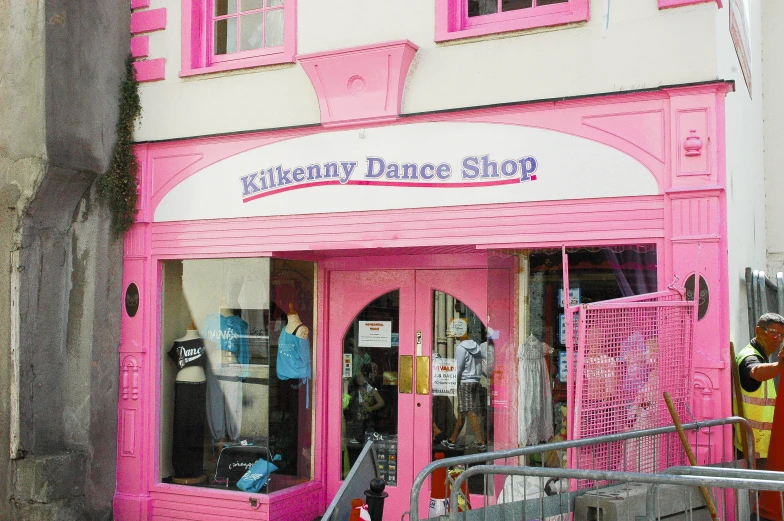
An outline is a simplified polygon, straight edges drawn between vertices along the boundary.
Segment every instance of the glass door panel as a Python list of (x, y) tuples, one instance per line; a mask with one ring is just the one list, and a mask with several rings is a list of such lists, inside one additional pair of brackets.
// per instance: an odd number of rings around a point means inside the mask
[[(344, 480), (367, 439), (396, 441), (398, 430), (398, 368), (400, 321), (400, 290), (395, 290), (378, 297), (365, 307), (352, 322), (343, 338), (343, 404), (342, 442), (345, 453), (343, 458), (341, 475)], [(388, 485), (397, 485), (397, 464), (396, 460), (388, 462), (381, 472)]]

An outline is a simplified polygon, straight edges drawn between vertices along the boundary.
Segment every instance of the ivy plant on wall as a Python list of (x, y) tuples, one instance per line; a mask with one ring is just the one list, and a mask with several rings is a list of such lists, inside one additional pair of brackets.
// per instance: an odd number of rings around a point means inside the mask
[(98, 194), (102, 201), (108, 205), (112, 214), (113, 229), (118, 236), (127, 231), (133, 223), (136, 214), (137, 192), (137, 175), (138, 165), (132, 147), (133, 132), (135, 123), (141, 111), (140, 99), (132, 56), (129, 55), (125, 63), (125, 76), (121, 84), (119, 104), (119, 116), (116, 128), (117, 135), (109, 170), (99, 179), (98, 188)]

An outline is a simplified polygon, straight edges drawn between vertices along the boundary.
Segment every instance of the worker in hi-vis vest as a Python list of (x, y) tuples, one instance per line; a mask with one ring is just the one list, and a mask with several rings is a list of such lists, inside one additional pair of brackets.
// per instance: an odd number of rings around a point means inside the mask
[[(763, 468), (767, 458), (777, 392), (774, 380), (782, 371), (784, 364), (784, 348), (780, 351), (776, 360), (770, 363), (769, 358), (779, 347), (784, 339), (784, 317), (774, 313), (766, 313), (759, 318), (755, 331), (756, 335), (749, 344), (736, 354), (736, 360), (739, 372), (744, 413), (754, 432), (755, 456), (759, 468)], [(740, 439), (736, 435), (735, 446), (741, 450)]]

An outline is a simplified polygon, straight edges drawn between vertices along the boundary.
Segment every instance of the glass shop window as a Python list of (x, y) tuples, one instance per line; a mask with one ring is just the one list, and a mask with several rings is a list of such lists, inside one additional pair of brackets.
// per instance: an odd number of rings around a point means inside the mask
[[(565, 440), (569, 419), (567, 415), (567, 393), (566, 326), (564, 322), (562, 253), (560, 248), (492, 252), (488, 260), (491, 280), (488, 286), (489, 337), (493, 343), (495, 363), (490, 375), (491, 384), (490, 417), (495, 417), (495, 450)], [(619, 246), (567, 248), (569, 263), (570, 297), (572, 305), (606, 300), (658, 291), (657, 266), (657, 252), (654, 245), (623, 245)], [(554, 466), (567, 463), (551, 457), (549, 461), (533, 463)]]
[(212, 488), (268, 493), (311, 480), (314, 337), (316, 265), (310, 262), (264, 258), (163, 261), (162, 265), (161, 366), (161, 388), (160, 479), (164, 482)]

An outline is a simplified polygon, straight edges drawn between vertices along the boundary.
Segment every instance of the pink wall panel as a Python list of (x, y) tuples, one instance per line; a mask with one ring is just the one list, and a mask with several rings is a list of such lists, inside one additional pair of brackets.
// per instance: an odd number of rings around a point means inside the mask
[(648, 242), (663, 235), (664, 217), (661, 197), (639, 197), (617, 201), (602, 199), (574, 202), (568, 205), (555, 203), (513, 204), (429, 209), (389, 212), (365, 212), (361, 221), (351, 214), (257, 218), (176, 223), (155, 223), (151, 246), (154, 255), (230, 255), (234, 252), (254, 252), (345, 249), (349, 248), (427, 246), (463, 244), (476, 245), (510, 242), (535, 244), (548, 241), (579, 240), (603, 240), (609, 237), (628, 238)]
[(131, 0), (131, 9), (136, 9), (145, 8), (149, 7), (150, 3), (150, 0)]
[(166, 27), (166, 8), (161, 8), (157, 9), (147, 10), (133, 12), (131, 15), (131, 33), (135, 35), (141, 33), (165, 29)]
[(166, 62), (165, 58), (155, 58), (157, 59), (152, 59), (134, 62), (134, 67), (136, 71), (136, 77), (139, 82), (144, 82), (157, 81), (165, 79), (165, 66)]
[(141, 36), (131, 37), (130, 45), (131, 53), (134, 58), (146, 58), (149, 54), (149, 36), (145, 35)]

